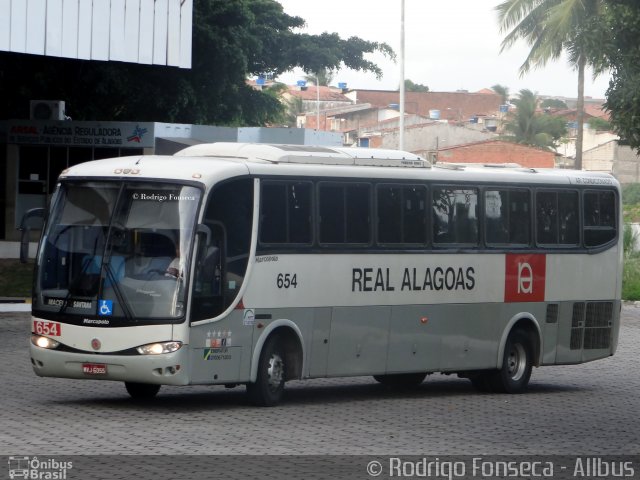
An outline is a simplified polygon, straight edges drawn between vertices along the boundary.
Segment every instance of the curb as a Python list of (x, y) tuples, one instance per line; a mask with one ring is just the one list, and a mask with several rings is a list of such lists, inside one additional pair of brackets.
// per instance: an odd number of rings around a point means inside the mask
[(0, 297), (0, 304), (20, 304), (31, 303), (30, 299), (20, 298), (4, 297)]

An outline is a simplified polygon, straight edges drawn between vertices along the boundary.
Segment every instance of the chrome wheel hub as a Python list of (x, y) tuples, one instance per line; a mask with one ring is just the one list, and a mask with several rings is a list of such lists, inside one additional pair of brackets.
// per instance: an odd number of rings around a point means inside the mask
[(513, 381), (517, 381), (521, 379), (526, 370), (527, 362), (527, 357), (523, 345), (519, 344), (511, 345), (507, 360), (507, 371), (510, 377)]
[(269, 388), (276, 389), (280, 387), (284, 379), (284, 362), (282, 358), (278, 354), (274, 354), (269, 360), (269, 364), (267, 370)]

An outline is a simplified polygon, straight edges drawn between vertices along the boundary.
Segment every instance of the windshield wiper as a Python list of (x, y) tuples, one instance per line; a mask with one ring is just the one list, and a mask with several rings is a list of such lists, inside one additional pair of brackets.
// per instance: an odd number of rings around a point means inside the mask
[(81, 268), (80, 272), (77, 274), (69, 281), (67, 294), (64, 299), (63, 303), (58, 312), (58, 314), (63, 314), (65, 313), (74, 290), (74, 286), (85, 274), (89, 266), (94, 260), (97, 249), (98, 241), (98, 237), (95, 238), (93, 250), (91, 254), (91, 258), (87, 258)]
[(121, 307), (126, 319), (130, 322), (133, 322), (135, 319), (132, 314), (126, 302), (116, 278), (109, 263), (111, 256), (110, 254), (106, 262), (103, 260), (103, 267), (107, 274), (107, 276), (111, 282), (111, 285), (114, 291), (116, 297)]

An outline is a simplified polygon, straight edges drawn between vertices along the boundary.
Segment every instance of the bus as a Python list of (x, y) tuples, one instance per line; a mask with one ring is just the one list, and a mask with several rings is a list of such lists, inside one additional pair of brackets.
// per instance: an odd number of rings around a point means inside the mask
[(225, 143), (191, 145), (173, 156), (120, 157), (75, 165), (62, 172), (50, 204), (37, 254), (32, 305), (31, 363), (37, 376), (122, 381), (132, 398), (153, 398), (162, 385), (245, 385), (249, 397), (256, 405), (271, 406), (283, 400), (285, 382), (293, 379), (368, 376), (390, 386), (418, 385), (431, 373), (456, 374), (483, 391), (518, 393), (526, 390), (533, 367), (582, 363), (614, 355), (620, 323), (622, 255), (620, 184), (610, 175), (579, 171), (479, 165), (434, 165), (411, 153), (380, 149)]

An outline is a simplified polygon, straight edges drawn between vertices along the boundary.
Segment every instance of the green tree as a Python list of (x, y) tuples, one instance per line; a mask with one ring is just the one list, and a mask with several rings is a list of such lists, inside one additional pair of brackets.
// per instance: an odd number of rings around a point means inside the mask
[(502, 138), (516, 143), (523, 144), (545, 149), (554, 148), (560, 140), (567, 132), (565, 123), (563, 119), (549, 115), (538, 113), (538, 106), (539, 100), (536, 94), (526, 88), (519, 92), (519, 97), (511, 101), (516, 107), (515, 113), (509, 113), (509, 118), (505, 126), (505, 130), (510, 133)]
[(588, 124), (589, 122), (589, 127), (598, 131), (610, 131), (612, 128), (611, 123), (603, 118), (598, 118), (597, 117), (589, 119)]
[(247, 77), (265, 73), (277, 75), (297, 67), (307, 71), (334, 70), (342, 66), (382, 76), (381, 68), (365, 58), (367, 53), (378, 52), (393, 58), (393, 50), (385, 43), (371, 42), (355, 37), (343, 39), (334, 33), (311, 35), (293, 31), (305, 24), (303, 18), (287, 15), (276, 0), (194, 0), (192, 69), (111, 62), (88, 61), (1, 52), (0, 60), (0, 118), (24, 118), (28, 116), (29, 99), (44, 98), (66, 100), (67, 114), (77, 121), (90, 119), (156, 121), (234, 125), (267, 125), (281, 117), (284, 107), (276, 96), (252, 88), (246, 84)]
[(429, 92), (429, 87), (425, 85), (421, 84), (414, 83), (413, 81), (409, 79), (405, 79), (405, 91), (410, 92)]
[(549, 98), (542, 101), (540, 106), (544, 109), (548, 108), (562, 110), (567, 110), (568, 108), (567, 104), (563, 101), (558, 99)]
[(640, 5), (637, 0), (617, 0), (608, 2), (606, 11), (605, 20), (602, 24), (602, 30), (607, 33), (602, 35), (601, 40), (592, 50), (591, 62), (604, 69), (610, 69), (611, 78), (607, 92), (605, 107), (609, 110), (611, 123), (614, 129), (623, 139), (625, 143), (640, 151), (640, 96), (638, 96), (638, 85), (640, 85)]
[(569, 61), (578, 72), (578, 91), (577, 114), (578, 131), (576, 142), (576, 169), (582, 169), (583, 124), (584, 120), (584, 82), (585, 70), (593, 48), (601, 38), (602, 30), (598, 24), (603, 18), (605, 7), (605, 0), (506, 0), (495, 8), (499, 15), (500, 30), (507, 33), (502, 43), (502, 50), (509, 48), (520, 40), (526, 41), (531, 49), (520, 70), (522, 76), (532, 68), (544, 66), (548, 61), (560, 58), (563, 51), (568, 53)]

